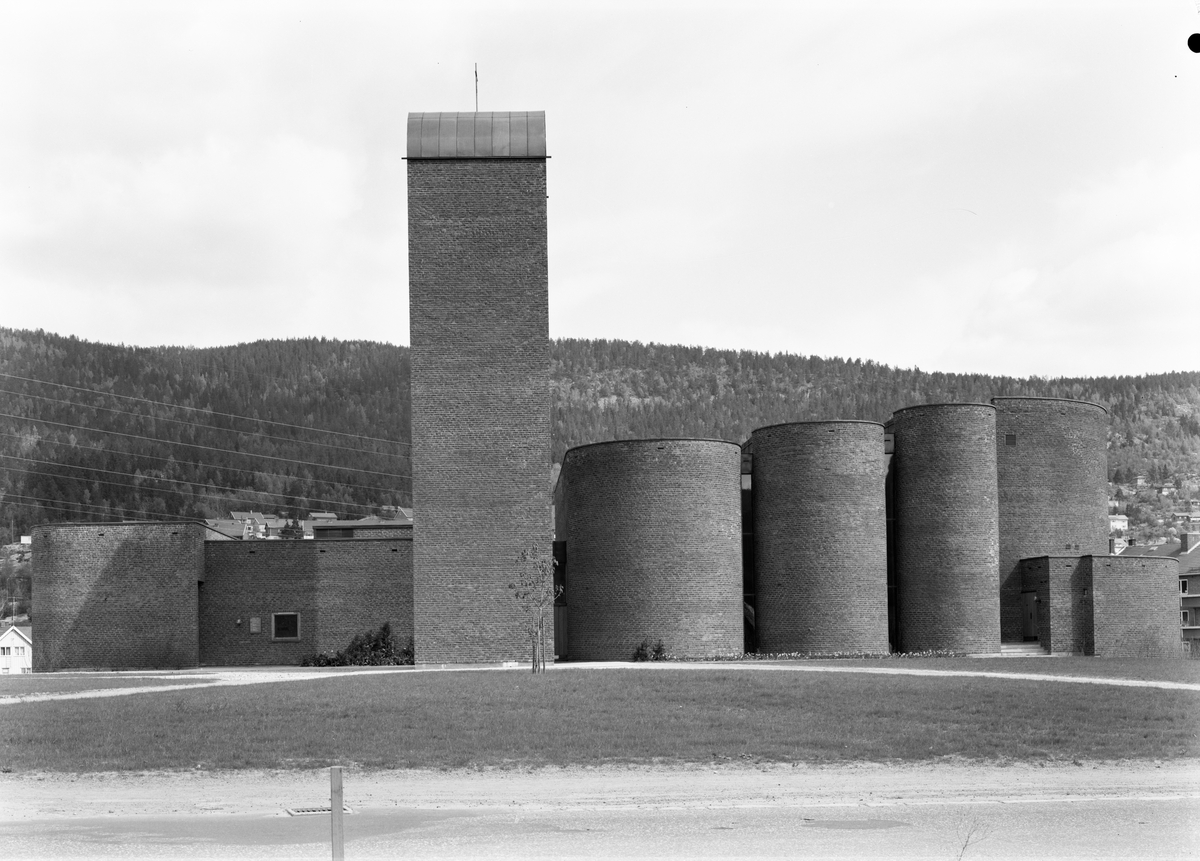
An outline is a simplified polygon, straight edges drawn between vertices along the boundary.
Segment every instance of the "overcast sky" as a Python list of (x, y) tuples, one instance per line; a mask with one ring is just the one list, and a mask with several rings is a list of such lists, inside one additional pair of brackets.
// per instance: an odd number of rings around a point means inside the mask
[(1200, 368), (1200, 62), (1185, 43), (1200, 27), (1196, 2), (1022, 3), (996, 3), (343, 3), (7, 3), (0, 6), (0, 324), (133, 344), (219, 345), (264, 338), (314, 336), (408, 343), (404, 122), (408, 111), (473, 110), (476, 61), (480, 110), (546, 110), (549, 163), (551, 333), (857, 358), (928, 370), (1047, 376), (1134, 374)]

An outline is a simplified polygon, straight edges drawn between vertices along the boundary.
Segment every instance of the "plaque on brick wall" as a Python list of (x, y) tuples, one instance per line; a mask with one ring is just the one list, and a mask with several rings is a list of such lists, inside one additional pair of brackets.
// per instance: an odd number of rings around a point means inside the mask
[(261, 634), (261, 617), (251, 617), (249, 621), (249, 629), (251, 634)]

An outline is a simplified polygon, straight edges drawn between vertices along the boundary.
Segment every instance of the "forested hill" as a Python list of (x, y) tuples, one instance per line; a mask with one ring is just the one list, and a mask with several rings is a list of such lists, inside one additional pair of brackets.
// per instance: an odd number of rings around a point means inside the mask
[(1133, 377), (1023, 379), (972, 374), (927, 373), (916, 369), (899, 369), (869, 361), (672, 346), (621, 341), (571, 339), (554, 343), (552, 366), (555, 459), (574, 444), (621, 437), (704, 436), (743, 441), (755, 427), (787, 421), (843, 418), (885, 422), (896, 409), (924, 403), (985, 402), (995, 396), (1037, 396), (1082, 399), (1102, 404), (1111, 410), (1109, 470), (1144, 474), (1157, 478), (1200, 470), (1200, 371)]
[[(227, 515), (232, 508), (277, 511), (331, 510), (353, 517), (410, 500), (408, 350), (394, 345), (317, 339), (264, 341), (221, 348), (138, 348), (92, 343), (45, 333), (0, 329), (0, 403), (0, 525), (26, 530), (32, 523), (68, 519)], [(553, 458), (577, 444), (617, 438), (648, 436), (706, 436), (741, 441), (756, 427), (789, 420), (851, 418), (885, 421), (897, 407), (941, 401), (984, 401), (999, 394), (1082, 398), (1111, 408), (1110, 470), (1162, 478), (1200, 470), (1200, 371), (1138, 377), (1045, 380), (931, 373), (861, 361), (572, 338), (553, 343), (551, 367)]]
[(349, 517), (377, 513), (379, 505), (408, 503), (410, 482), (407, 349), (381, 344), (318, 339), (265, 341), (220, 348), (136, 348), (87, 342), (45, 333), (0, 329), (0, 460), (1, 526), (63, 520), (228, 516), (230, 510), (291, 511), (332, 510)]

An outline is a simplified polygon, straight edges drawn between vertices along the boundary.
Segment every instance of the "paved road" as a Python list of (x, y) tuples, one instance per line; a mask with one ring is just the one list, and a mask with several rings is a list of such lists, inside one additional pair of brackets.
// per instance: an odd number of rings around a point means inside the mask
[[(490, 810), (365, 809), (345, 817), (346, 859), (441, 859), (478, 857), (645, 858), (769, 857), (859, 859), (1052, 859), (1193, 859), (1200, 850), (1200, 795), (1116, 800), (1047, 800), (1024, 803), (895, 803), (701, 809), (673, 808)], [(330, 858), (328, 818), (223, 814), (212, 816), (128, 816), (0, 824), (0, 846), (12, 846), (19, 858)]]
[[(346, 858), (578, 857), (663, 858), (708, 857), (883, 858), (1058, 858), (1200, 858), (1200, 761), (1167, 763), (1098, 763), (1081, 765), (955, 764), (729, 767), (626, 767), (461, 771), (346, 771), (346, 802), (355, 812), (345, 818)], [(328, 816), (288, 817), (285, 808), (328, 804), (328, 772), (308, 771), (0, 775), (0, 847), (19, 847), (20, 858), (329, 858)]]

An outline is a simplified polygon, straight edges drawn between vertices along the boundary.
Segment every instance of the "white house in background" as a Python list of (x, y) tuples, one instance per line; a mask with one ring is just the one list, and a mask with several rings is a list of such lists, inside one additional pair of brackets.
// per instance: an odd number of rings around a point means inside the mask
[(1117, 532), (1115, 531), (1127, 532), (1129, 527), (1128, 516), (1124, 515), (1109, 513), (1110, 528), (1110, 532)]
[(19, 674), (32, 672), (32, 627), (12, 626), (0, 633), (0, 674)]

